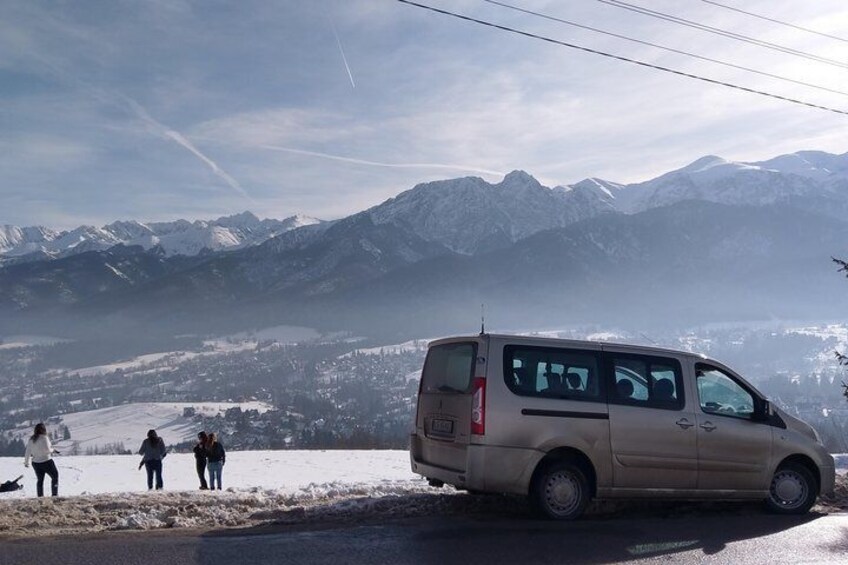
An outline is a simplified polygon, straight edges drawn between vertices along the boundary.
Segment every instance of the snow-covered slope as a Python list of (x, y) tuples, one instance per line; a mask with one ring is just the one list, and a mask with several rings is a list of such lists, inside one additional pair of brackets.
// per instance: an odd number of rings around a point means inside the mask
[(635, 213), (688, 200), (700, 200), (729, 205), (760, 206), (785, 204), (811, 211), (836, 216), (848, 213), (848, 154), (836, 155), (813, 151), (803, 151), (760, 162), (734, 162), (715, 156), (705, 156), (684, 167), (644, 182), (624, 185), (591, 177), (573, 185), (546, 188), (525, 171), (512, 171), (498, 184), (491, 184), (478, 177), (468, 177), (421, 184), (367, 211), (377, 224), (390, 223), (411, 231), (425, 240), (438, 242), (457, 252), (471, 254), (503, 247), (541, 231), (562, 227), (609, 212)]
[(470, 253), (506, 246), (518, 240), (543, 230), (564, 226), (612, 210), (608, 198), (604, 191), (585, 186), (551, 189), (543, 186), (525, 171), (512, 171), (499, 184), (491, 184), (478, 177), (468, 177), (421, 184), (367, 211), (377, 225), (390, 223), (409, 230), (425, 240), (438, 242), (457, 252)]
[(272, 237), (299, 227), (320, 223), (318, 219), (297, 215), (282, 220), (268, 219), (261, 220), (250, 212), (224, 217), (213, 220), (178, 220), (170, 222), (146, 223), (135, 221), (117, 221), (101, 227), (83, 226), (68, 231), (58, 232), (40, 226), (32, 227), (0, 226), (0, 256), (16, 257), (38, 252), (54, 257), (95, 250), (104, 250), (118, 244), (139, 245), (146, 249), (160, 246), (166, 255), (196, 255), (205, 249), (215, 251), (244, 247), (261, 243)]
[(42, 226), (24, 227), (20, 227), (8, 225), (0, 225), (0, 255), (5, 253), (16, 254), (24, 254), (38, 251), (58, 237), (59, 233)]
[[(735, 162), (716, 156), (705, 156), (684, 167), (644, 182), (624, 186), (591, 179), (613, 189), (609, 191), (615, 208), (623, 212), (632, 213), (694, 199), (732, 205), (761, 206), (775, 204), (790, 204), (807, 210), (838, 216), (848, 209), (848, 154), (838, 155), (812, 151), (802, 151), (759, 162)], [(574, 186), (584, 185), (589, 181), (583, 181)]]
[[(234, 407), (262, 412), (269, 410), (270, 406), (261, 402), (226, 403), (222, 402), (163, 402), (159, 403), (136, 403), (67, 414), (58, 417), (58, 421), (52, 419), (47, 426), (52, 429), (62, 423), (70, 430), (71, 440), (59, 440), (56, 444), (58, 450), (67, 453), (74, 448), (82, 455), (89, 449), (104, 448), (109, 445), (122, 444), (128, 449), (137, 450), (149, 429), (155, 429), (168, 445), (191, 441), (199, 430), (192, 418), (184, 415), (186, 408), (192, 409), (194, 413), (212, 417)], [(4, 432), (25, 439), (32, 433), (31, 426), (23, 426)]]

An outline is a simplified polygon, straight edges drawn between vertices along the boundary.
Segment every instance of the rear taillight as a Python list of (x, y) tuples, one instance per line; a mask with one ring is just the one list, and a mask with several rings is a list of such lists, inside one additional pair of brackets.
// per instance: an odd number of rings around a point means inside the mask
[(486, 379), (482, 377), (477, 377), (473, 379), (473, 386), (471, 414), (471, 434), (477, 435), (481, 435), (485, 434), (485, 399)]

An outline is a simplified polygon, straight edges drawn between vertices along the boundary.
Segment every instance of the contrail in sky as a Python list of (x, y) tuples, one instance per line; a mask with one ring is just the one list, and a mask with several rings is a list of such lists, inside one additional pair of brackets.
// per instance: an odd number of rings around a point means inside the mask
[(42, 57), (36, 55), (36, 59), (41, 63), (52, 73), (61, 79), (76, 85), (89, 93), (96, 99), (103, 103), (111, 105), (127, 105), (133, 113), (146, 124), (151, 132), (162, 137), (173, 141), (194, 155), (210, 168), (212, 172), (238, 193), (253, 202), (252, 197), (247, 193), (236, 179), (231, 176), (200, 150), (189, 140), (179, 132), (165, 125), (154, 118), (135, 100), (118, 91), (103, 89), (65, 71), (61, 67)]
[(442, 169), (460, 171), (466, 171), (499, 176), (504, 176), (503, 172), (461, 165), (430, 163), (389, 163), (366, 160), (298, 149), (266, 144), (256, 145), (259, 148), (302, 155), (322, 158), (363, 165), (391, 168), (411, 169), (416, 168)]
[(331, 27), (337, 43), (343, 62), (352, 86), (355, 90), (355, 83), (349, 66), (338, 34), (336, 28), (334, 24), (331, 19)]
[(194, 155), (210, 168), (212, 172), (238, 193), (248, 199), (253, 200), (250, 196), (243, 188), (238, 181), (221, 168), (210, 158), (201, 151), (189, 140), (179, 132), (163, 124), (154, 118), (137, 102), (133, 99), (123, 95), (120, 95), (135, 114), (153, 130), (156, 134), (173, 141)]

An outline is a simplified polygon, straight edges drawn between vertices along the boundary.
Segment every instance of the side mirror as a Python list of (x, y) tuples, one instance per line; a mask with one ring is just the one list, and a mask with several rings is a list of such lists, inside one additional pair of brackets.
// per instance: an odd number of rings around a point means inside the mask
[(770, 402), (764, 399), (760, 399), (756, 404), (752, 416), (752, 420), (761, 422), (768, 421), (771, 416), (771, 409)]

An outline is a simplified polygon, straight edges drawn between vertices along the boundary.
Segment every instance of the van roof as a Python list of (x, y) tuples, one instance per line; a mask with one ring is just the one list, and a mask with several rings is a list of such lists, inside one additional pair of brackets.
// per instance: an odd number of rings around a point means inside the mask
[(482, 334), (446, 337), (431, 341), (428, 345), (430, 346), (459, 341), (464, 341), (481, 339), (501, 339), (529, 345), (537, 345), (541, 343), (567, 347), (584, 347), (588, 344), (603, 349), (614, 349), (649, 354), (672, 354), (680, 356), (696, 357), (702, 359), (709, 359), (705, 355), (682, 350), (605, 341), (583, 340), (564, 339), (534, 336), (510, 334), (488, 334)]

